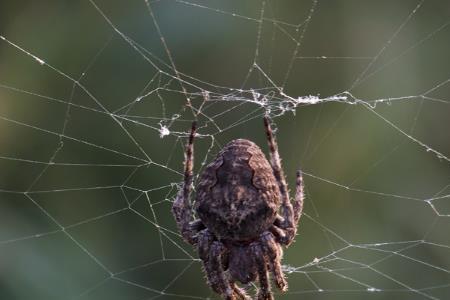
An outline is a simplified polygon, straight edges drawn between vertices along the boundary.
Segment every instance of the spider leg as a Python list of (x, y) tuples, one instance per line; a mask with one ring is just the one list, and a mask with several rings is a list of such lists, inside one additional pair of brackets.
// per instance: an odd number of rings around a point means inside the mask
[(235, 293), (230, 282), (227, 277), (228, 277), (223, 268), (223, 255), (225, 251), (225, 247), (222, 243), (218, 241), (214, 241), (211, 246), (208, 263), (208, 267), (210, 272), (211, 279), (210, 283), (213, 290), (220, 294), (227, 300), (236, 300)]
[(276, 242), (274, 237), (272, 233), (265, 231), (267, 232), (263, 233), (260, 240), (262, 249), (264, 253), (269, 259), (269, 263), (273, 277), (274, 282), (278, 288), (282, 291), (287, 291), (287, 283), (281, 267), (282, 250), (280, 246)]
[(293, 205), (293, 218), (294, 230), (292, 235), (290, 235), (290, 228), (285, 228), (286, 224), (281, 216), (277, 215), (273, 225), (268, 229), (276, 238), (279, 243), (289, 245), (292, 241), (296, 234), (298, 222), (302, 214), (304, 198), (304, 189), (303, 184), (302, 175), (301, 171), (297, 171), (296, 186), (296, 190), (295, 199)]
[(238, 285), (233, 282), (231, 282), (231, 286), (234, 292), (237, 297), (237, 299), (242, 300), (251, 300), (251, 299), (247, 294), (244, 289), (240, 288)]
[(201, 227), (198, 221), (193, 222), (193, 213), (190, 201), (190, 197), (193, 181), (193, 145), (196, 128), (196, 122), (193, 122), (188, 142), (186, 148), (184, 167), (184, 178), (183, 185), (178, 194), (173, 204), (172, 209), (178, 227), (183, 237), (189, 244), (196, 244), (196, 234)]
[(257, 299), (260, 300), (272, 300), (274, 299), (271, 291), (268, 273), (267, 267), (267, 263), (266, 258), (260, 245), (258, 242), (256, 242), (251, 244), (252, 251), (254, 255), (254, 260), (257, 267), (259, 281), (260, 283), (260, 288)]
[[(210, 286), (216, 293), (221, 294), (227, 299), (251, 300), (244, 290), (242, 289), (232, 281), (228, 281), (228, 278), (225, 276), (222, 264), (214, 260), (220, 260), (222, 263), (222, 257), (218, 257), (217, 252), (212, 247), (213, 243), (217, 243), (222, 244), (219, 242), (214, 242), (214, 235), (207, 229), (198, 232), (198, 239), (197, 248), (199, 256), (203, 263), (203, 267), (207, 277), (208, 283)], [(219, 250), (224, 251), (224, 247), (219, 245)], [(232, 290), (232, 296), (230, 296), (230, 287)], [(216, 268), (217, 264), (220, 268)], [(219, 273), (222, 272), (222, 275)]]
[(232, 299), (233, 291), (231, 286), (227, 286), (228, 281), (225, 276), (222, 265), (222, 258), (221, 256), (224, 250), (220, 242), (214, 241), (214, 237), (212, 233), (207, 229), (206, 229), (198, 233), (198, 241), (197, 245), (199, 256), (203, 263), (203, 267), (206, 274), (208, 283), (213, 290), (217, 293), (223, 295), (228, 299)]
[(269, 226), (269, 231), (274, 235), (278, 243), (279, 242), (281, 244), (285, 244), (286, 240), (286, 235), (284, 230), (279, 227), (279, 223), (282, 221), (282, 217), (278, 216), (274, 223), (270, 228)]
[(294, 225), (297, 229), (297, 225), (300, 218), (302, 214), (304, 199), (304, 189), (302, 172), (299, 169), (296, 174), (296, 189), (295, 198), (293, 206), (294, 214)]
[(209, 253), (211, 245), (214, 239), (214, 237), (212, 233), (207, 229), (200, 231), (197, 236), (198, 237), (197, 248), (198, 253), (200, 258), (204, 264), (205, 271), (207, 276), (209, 275), (207, 264), (209, 259)]
[[(297, 226), (300, 218), (302, 214), (304, 199), (304, 190), (302, 174), (300, 170), (298, 170), (296, 175), (296, 188), (295, 199), (293, 205), (293, 211), (294, 215), (293, 216), (294, 230), (293, 235), (290, 236), (285, 232), (284, 236), (285, 244), (289, 245), (292, 241), (296, 234), (297, 230)], [(283, 230), (285, 225), (281, 216), (277, 216), (276, 221), (275, 219), (274, 225), (279, 227)], [(277, 235), (276, 230), (271, 230), (271, 232)]]
[(277, 180), (282, 200), (281, 210), (282, 216), (282, 221), (279, 227), (285, 230), (284, 231), (286, 236), (282, 243), (287, 245), (290, 244), (295, 236), (296, 230), (296, 224), (294, 224), (294, 210), (289, 198), (288, 189), (283, 170), (281, 165), (281, 161), (280, 156), (278, 151), (278, 147), (271, 128), (269, 119), (266, 115), (264, 118), (264, 123), (270, 151), (270, 161), (273, 171), (276, 180)]

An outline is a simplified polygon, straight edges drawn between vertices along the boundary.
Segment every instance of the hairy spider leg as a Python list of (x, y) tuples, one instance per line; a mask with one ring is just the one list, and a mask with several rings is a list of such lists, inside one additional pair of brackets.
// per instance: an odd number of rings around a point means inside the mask
[(242, 300), (251, 300), (251, 299), (247, 294), (244, 289), (240, 288), (238, 285), (233, 282), (230, 282), (231, 286), (232, 287), (234, 291), (236, 296), (237, 296), (237, 299)]
[(250, 246), (254, 255), (254, 262), (257, 266), (258, 276), (260, 284), (260, 287), (257, 298), (259, 300), (274, 300), (271, 290), (269, 281), (269, 277), (267, 267), (267, 261), (259, 242), (253, 242)]
[(223, 268), (223, 255), (226, 250), (225, 246), (219, 241), (214, 241), (211, 246), (209, 257), (208, 267), (212, 271), (211, 278), (212, 279), (211, 286), (216, 292), (220, 294), (227, 300), (234, 300), (236, 299), (234, 291)]
[(279, 244), (277, 244), (274, 237), (272, 233), (265, 231), (261, 236), (260, 241), (262, 249), (264, 253), (268, 258), (270, 268), (273, 276), (273, 280), (276, 286), (283, 292), (287, 290), (287, 283), (283, 272), (281, 268), (282, 250)]
[(298, 223), (298, 222), (302, 214), (304, 199), (304, 189), (302, 172), (299, 169), (296, 174), (296, 188), (295, 199), (293, 204), (294, 216), (294, 224), (296, 228)]
[[(227, 275), (223, 269), (223, 267), (216, 259), (218, 254), (212, 252), (219, 250), (220, 256), (225, 249), (223, 245), (222, 246), (218, 245), (219, 249), (213, 250), (214, 236), (207, 228), (198, 233), (198, 239), (197, 248), (199, 256), (202, 261), (204, 270), (207, 277), (208, 284), (215, 292), (224, 296), (228, 299), (250, 300), (250, 298), (243, 289), (239, 287), (233, 282), (229, 280)], [(231, 290), (233, 295), (230, 296)]]
[(184, 166), (184, 177), (183, 186), (176, 198), (173, 204), (172, 209), (178, 227), (184, 239), (191, 244), (195, 244), (197, 239), (196, 235), (198, 231), (202, 227), (197, 220), (193, 222), (193, 213), (190, 201), (190, 197), (193, 181), (193, 164), (194, 160), (193, 153), (194, 149), (193, 148), (194, 139), (196, 131), (196, 124), (195, 120), (192, 124), (191, 131), (186, 148)]
[(281, 216), (277, 216), (276, 220), (275, 220), (273, 225), (268, 229), (276, 238), (280, 243), (288, 245), (290, 244), (295, 236), (297, 228), (297, 225), (302, 214), (304, 198), (304, 189), (303, 184), (302, 175), (301, 171), (297, 171), (296, 186), (296, 190), (295, 199), (293, 204), (294, 218), (293, 216), (294, 222), (294, 235), (290, 241), (288, 238), (286, 232), (283, 228), (284, 224), (284, 220)]
[(201, 231), (198, 235), (198, 239), (197, 248), (199, 256), (202, 261), (204, 270), (207, 277), (207, 281), (209, 286), (217, 293), (222, 294), (224, 290), (223, 284), (220, 284), (218, 275), (217, 270), (213, 268), (209, 262), (210, 260), (210, 256), (211, 246), (214, 241), (214, 237), (212, 233), (207, 229)]
[[(275, 225), (281, 228), (283, 232), (276, 230), (271, 230), (277, 237), (280, 243), (288, 245), (292, 242), (296, 234), (298, 218), (300, 217), (303, 204), (303, 193), (301, 173), (297, 172), (298, 177), (297, 178), (297, 187), (296, 200), (293, 207), (290, 201), (288, 193), (288, 189), (281, 163), (278, 147), (271, 128), (269, 117), (265, 116), (264, 121), (265, 129), (270, 151), (270, 161), (274, 175), (277, 181), (282, 199), (281, 211), (282, 217), (277, 218)], [(293, 211), (295, 207), (296, 211)]]

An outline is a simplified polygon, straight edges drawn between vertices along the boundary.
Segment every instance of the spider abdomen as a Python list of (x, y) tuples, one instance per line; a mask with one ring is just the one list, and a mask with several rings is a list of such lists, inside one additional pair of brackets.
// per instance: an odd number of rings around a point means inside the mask
[(199, 217), (208, 229), (212, 231), (220, 240), (248, 241), (256, 238), (273, 223), (279, 206), (280, 192), (271, 167), (260, 148), (251, 141), (243, 139), (236, 139), (227, 144), (212, 163), (208, 165), (201, 175), (197, 190), (195, 209)]

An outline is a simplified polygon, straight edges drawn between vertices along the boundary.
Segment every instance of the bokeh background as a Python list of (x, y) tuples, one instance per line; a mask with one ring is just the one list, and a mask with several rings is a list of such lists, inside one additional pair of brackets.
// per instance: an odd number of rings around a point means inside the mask
[[(169, 209), (181, 180), (183, 145), (191, 121), (197, 117), (201, 126), (196, 144), (196, 172), (230, 140), (238, 137), (252, 139), (267, 152), (261, 118), (267, 108), (272, 114), (284, 167), (292, 188), (295, 171), (300, 165), (305, 172), (307, 200), (296, 243), (286, 250), (283, 263), (288, 275), (290, 291), (276, 299), (448, 299), (450, 292), (450, 171), (449, 107), (450, 95), (450, 6), (448, 1), (281, 1), (74, 1), (0, 1), (0, 109), (0, 299), (96, 299), (216, 299), (206, 285), (196, 254), (178, 235)], [(328, 101), (292, 108), (292, 103), (283, 101), (274, 84), (294, 99), (311, 94), (323, 98), (349, 91), (348, 101)], [(265, 107), (254, 103), (251, 88), (269, 99)], [(195, 110), (186, 107), (185, 88)]]

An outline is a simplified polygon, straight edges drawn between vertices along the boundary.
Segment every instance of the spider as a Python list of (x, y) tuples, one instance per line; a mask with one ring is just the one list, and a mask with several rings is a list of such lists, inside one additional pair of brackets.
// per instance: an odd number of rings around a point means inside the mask
[[(254, 143), (245, 139), (238, 139), (230, 141), (200, 175), (196, 191), (196, 200), (193, 208), (190, 202), (190, 198), (193, 182), (193, 144), (196, 131), (196, 122), (193, 123), (186, 149), (184, 167), (184, 182), (173, 204), (172, 211), (183, 239), (196, 247), (206, 275), (208, 284), (213, 290), (227, 300), (241, 299), (246, 300), (250, 299), (245, 290), (235, 283), (239, 282), (245, 285), (258, 279), (260, 287), (257, 296), (258, 300), (274, 300), (269, 281), (269, 270), (272, 275), (274, 283), (281, 291), (287, 291), (287, 283), (281, 267), (282, 245), (287, 246), (291, 244), (296, 234), (297, 224), (302, 212), (304, 195), (301, 171), (297, 171), (295, 201), (291, 203), (282, 167), (277, 144), (274, 138), (268, 117), (263, 118), (270, 151), (270, 164), (260, 148)], [(194, 209), (198, 218), (194, 220)]]

